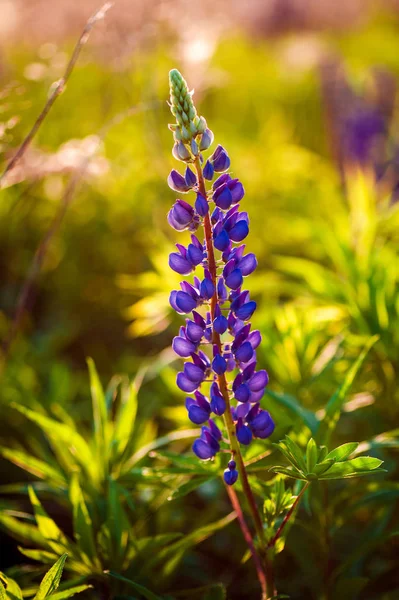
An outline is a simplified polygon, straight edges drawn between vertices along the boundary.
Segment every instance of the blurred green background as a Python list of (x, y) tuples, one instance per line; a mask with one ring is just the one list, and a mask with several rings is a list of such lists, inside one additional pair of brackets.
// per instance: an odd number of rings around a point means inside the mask
[[(201, 2), (118, 2), (94, 28), (68, 83), (19, 165), (9, 174), (0, 196), (0, 334), (5, 346), (9, 344), (19, 298), (37, 250), (67, 200), (64, 216), (55, 228), (29, 294), (22, 319), (1, 362), (0, 447), (19, 449), (39, 457), (51, 451), (37, 427), (13, 407), (18, 404), (66, 423), (71, 414), (82, 432), (90, 430), (91, 410), (86, 358), (91, 356), (105, 385), (115, 373), (132, 378), (145, 368), (138, 404), (141, 444), (188, 424), (182, 395), (173, 385), (177, 365), (169, 347), (181, 320), (169, 308), (168, 297), (180, 278), (168, 270), (167, 259), (179, 237), (167, 226), (166, 215), (175, 198), (165, 181), (175, 162), (171, 154), (170, 113), (167, 105), (169, 68), (178, 67), (195, 90), (195, 104), (231, 157), (233, 174), (241, 179), (247, 192), (244, 201), (252, 222), (247, 247), (258, 255), (259, 268), (247, 283), (259, 305), (253, 323), (264, 334), (259, 363), (269, 371), (271, 391), (296, 398), (302, 407), (319, 414), (371, 335), (379, 336), (356, 379), (339, 424), (335, 442), (371, 440), (384, 434), (376, 456), (384, 459), (389, 473), (381, 484), (381, 503), (374, 499), (337, 521), (332, 531), (330, 572), (346, 558), (353, 576), (364, 580), (362, 599), (394, 599), (398, 594), (397, 540), (392, 534), (398, 527), (396, 444), (399, 404), (396, 382), (399, 365), (399, 202), (399, 124), (397, 111), (399, 10), (398, 2), (322, 2), (291, 0), (210, 3)], [(52, 83), (61, 77), (78, 36), (97, 3), (15, 2), (8, 0), (0, 4), (0, 30), (4, 34), (0, 57), (0, 157), (3, 169), (44, 105)], [(225, 557), (234, 542), (244, 552), (238, 528), (234, 523), (190, 554), (183, 578), (187, 588), (198, 584), (195, 572), (230, 583), (232, 598), (257, 597), (242, 591), (252, 577), (247, 564), (235, 569), (241, 555)], [(311, 532), (294, 526), (277, 572), (281, 590), (295, 598), (357, 598), (358, 591), (326, 595), (322, 576), (304, 559), (311, 547)], [(194, 518), (203, 524), (222, 517), (229, 508), (222, 489), (210, 487), (162, 507), (152, 529), (158, 532), (187, 531)], [(18, 501), (21, 510), (30, 511), (29, 501), (13, 495), (11, 485), (32, 479), (4, 457), (0, 463), (4, 507)], [(16, 544), (4, 530), (1, 537), (2, 569), (27, 562), (16, 549)], [(295, 425), (283, 404), (270, 396), (263, 400), (285, 431)], [(354, 496), (373, 492), (371, 483), (361, 481), (350, 487)], [(69, 522), (64, 510), (52, 507), (68, 530)], [(65, 196), (74, 177), (79, 179), (71, 197)]]

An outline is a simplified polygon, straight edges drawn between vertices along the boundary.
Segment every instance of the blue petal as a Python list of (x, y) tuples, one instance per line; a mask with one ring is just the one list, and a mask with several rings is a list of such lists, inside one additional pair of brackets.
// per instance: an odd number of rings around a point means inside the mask
[(229, 232), (229, 236), (232, 241), (236, 242), (240, 242), (248, 235), (249, 231), (249, 227), (247, 221), (243, 220), (239, 220), (232, 228)]
[(196, 346), (190, 341), (183, 338), (179, 336), (173, 338), (172, 347), (176, 354), (182, 357), (189, 357), (196, 350)]
[(192, 264), (187, 260), (178, 252), (174, 252), (169, 255), (169, 265), (171, 269), (180, 274), (185, 275), (190, 274), (193, 269)]

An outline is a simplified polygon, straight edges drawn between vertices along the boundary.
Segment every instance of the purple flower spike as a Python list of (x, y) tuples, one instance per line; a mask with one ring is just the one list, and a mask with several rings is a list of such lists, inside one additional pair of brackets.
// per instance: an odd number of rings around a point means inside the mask
[(184, 193), (189, 191), (192, 186), (188, 183), (187, 183), (186, 179), (175, 170), (172, 170), (168, 177), (167, 181), (170, 188), (175, 191), (179, 193), (180, 191)]
[[(260, 331), (251, 331), (250, 319), (257, 307), (247, 290), (242, 290), (244, 279), (257, 269), (257, 259), (253, 253), (244, 254), (246, 245), (242, 243), (249, 232), (249, 216), (239, 208), (246, 191), (241, 182), (229, 174), (230, 159), (225, 149), (219, 144), (211, 156), (203, 155), (213, 141), (213, 135), (204, 118), (197, 113), (187, 84), (175, 68), (170, 73), (170, 106), (177, 123), (170, 125), (174, 137), (173, 156), (184, 163), (184, 176), (174, 169), (168, 177), (169, 186), (178, 193), (194, 192), (191, 204), (180, 199), (176, 200), (166, 217), (174, 230), (195, 232), (200, 227), (201, 234), (191, 236), (191, 242), (187, 245), (176, 244), (177, 250), (169, 255), (170, 268), (183, 276), (190, 276), (190, 280), (180, 281), (180, 290), (171, 291), (169, 303), (178, 314), (189, 315), (173, 340), (172, 347), (176, 354), (186, 359), (183, 369), (176, 376), (177, 386), (189, 395), (185, 402), (190, 422), (201, 426), (201, 436), (193, 442), (192, 451), (202, 460), (210, 460), (219, 452), (221, 444), (232, 455), (223, 475), (225, 485), (232, 485), (237, 481), (238, 473), (235, 459), (242, 460), (237, 448), (237, 458), (226, 439), (210, 415), (220, 418), (228, 410), (235, 427), (236, 438), (240, 444), (249, 445), (254, 438), (266, 439), (274, 432), (274, 423), (269, 413), (260, 408), (260, 400), (264, 395), (268, 377), (265, 370), (257, 370), (256, 350), (261, 341)], [(207, 348), (212, 345), (212, 358)], [(199, 306), (204, 313), (197, 312)]]
[(204, 178), (210, 181), (213, 178), (214, 174), (214, 169), (212, 164), (208, 159), (204, 167), (203, 172)]

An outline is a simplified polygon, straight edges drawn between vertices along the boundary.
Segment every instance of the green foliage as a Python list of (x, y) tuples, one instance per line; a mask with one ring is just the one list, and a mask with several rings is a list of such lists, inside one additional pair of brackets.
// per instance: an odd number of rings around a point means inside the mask
[(306, 459), (303, 457), (301, 449), (287, 435), (285, 440), (275, 445), (280, 451), (290, 464), (290, 468), (286, 468), (281, 466), (275, 466), (271, 468), (272, 472), (286, 475), (295, 479), (307, 481), (341, 479), (360, 476), (378, 472), (385, 472), (385, 470), (379, 468), (383, 461), (372, 457), (366, 457), (347, 459), (357, 447), (358, 443), (349, 443), (342, 445), (328, 453), (325, 446), (317, 447), (315, 441), (311, 437), (307, 445), (306, 452)]
[[(93, 587), (87, 584), (69, 587), (61, 591), (56, 591), (59, 587), (65, 563), (68, 555), (66, 553), (60, 556), (60, 557), (44, 576), (34, 597), (33, 600), (45, 600), (45, 598), (51, 598), (54, 600), (63, 600), (74, 596)], [(21, 600), (26, 595), (26, 591), (21, 589), (14, 580), (6, 576), (0, 575), (0, 598), (3, 600)]]

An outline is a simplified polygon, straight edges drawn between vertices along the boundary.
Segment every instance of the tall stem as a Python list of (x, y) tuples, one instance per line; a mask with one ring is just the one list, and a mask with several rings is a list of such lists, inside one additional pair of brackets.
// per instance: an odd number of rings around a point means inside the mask
[[(224, 414), (224, 419), (229, 439), (231, 450), (237, 465), (243, 490), (249, 510), (253, 518), (255, 528), (262, 549), (262, 557), (264, 561), (266, 576), (267, 598), (271, 597), (275, 594), (271, 565), (267, 556), (265, 536), (261, 518), (252, 490), (250, 486), (239, 443), (236, 436), (236, 430), (231, 413), (230, 398), (225, 373), (218, 376), (218, 385), (226, 404), (226, 410)], [(215, 287), (215, 291), (210, 303), (211, 315), (212, 321), (215, 317), (215, 311), (217, 303), (217, 272), (212, 237), (212, 228), (209, 213), (204, 218), (204, 225), (205, 239), (208, 261), (208, 268)], [(197, 174), (199, 191), (206, 199), (207, 195), (202, 169), (198, 158), (194, 162)], [(220, 336), (217, 332), (213, 331), (213, 342), (217, 347), (220, 354), (222, 354), (222, 347)]]
[(226, 485), (226, 489), (233, 507), (235, 511), (245, 540), (248, 546), (252, 556), (262, 591), (262, 600), (268, 600), (267, 584), (264, 570), (260, 559), (256, 551), (251, 533), (248, 527), (244, 517), (238, 497), (233, 487)]

